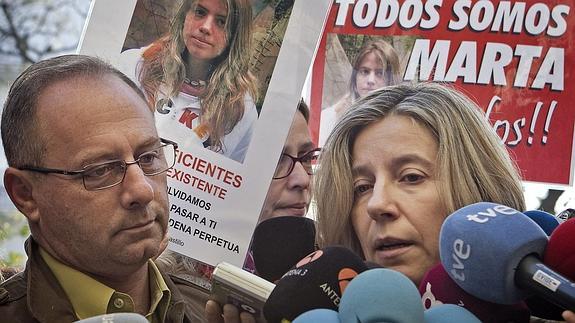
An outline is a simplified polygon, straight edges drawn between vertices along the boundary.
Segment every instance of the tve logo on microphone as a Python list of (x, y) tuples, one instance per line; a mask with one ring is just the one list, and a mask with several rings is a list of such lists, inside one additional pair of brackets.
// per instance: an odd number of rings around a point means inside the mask
[(451, 254), (453, 261), (452, 267), (450, 270), (453, 279), (456, 279), (461, 281), (465, 281), (465, 272), (464, 274), (465, 267), (463, 261), (469, 259), (471, 252), (471, 245), (467, 244), (461, 239), (456, 239), (453, 243), (452, 254)]
[(495, 205), (491, 208), (488, 208), (484, 210), (478, 212), (474, 214), (467, 215), (467, 220), (475, 222), (482, 224), (488, 222), (490, 218), (494, 218), (500, 215), (512, 215), (520, 213), (512, 208), (502, 205)]

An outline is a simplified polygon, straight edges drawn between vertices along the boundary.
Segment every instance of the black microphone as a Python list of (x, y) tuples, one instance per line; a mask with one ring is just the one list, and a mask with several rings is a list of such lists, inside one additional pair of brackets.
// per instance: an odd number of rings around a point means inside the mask
[(301, 259), (315, 250), (315, 237), (316, 231), (314, 221), (306, 217), (284, 216), (267, 219), (258, 224), (254, 231), (252, 243), (252, 250), (254, 262), (258, 276), (274, 283), (278, 280)]
[(305, 312), (315, 309), (323, 308), (337, 311), (341, 297), (346, 287), (353, 278), (368, 269), (362, 259), (348, 249), (338, 246), (324, 248), (316, 251), (302, 259), (277, 282), (275, 287), (264, 306), (264, 316), (269, 323), (281, 322), (285, 320), (293, 321), (296, 317)]
[[(524, 300), (533, 316), (545, 319), (563, 321), (562, 315), (563, 309), (543, 298), (536, 295), (533, 295), (528, 297)], [(551, 236), (555, 229), (559, 226), (559, 222), (558, 218), (547, 212), (539, 210), (531, 210), (523, 212), (526, 215), (539, 225), (548, 236)], [(545, 257), (549, 252), (550, 240), (545, 249)], [(563, 275), (566, 273), (563, 273), (552, 266), (549, 266)], [(546, 261), (543, 262), (548, 265)], [(570, 279), (572, 278), (568, 277), (566, 278)]]

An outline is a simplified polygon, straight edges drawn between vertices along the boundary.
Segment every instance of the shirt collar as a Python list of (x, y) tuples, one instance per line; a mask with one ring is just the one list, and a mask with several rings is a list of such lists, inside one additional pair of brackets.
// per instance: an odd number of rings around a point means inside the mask
[[(40, 247), (40, 254), (49, 267), (67, 295), (78, 318), (81, 319), (113, 312), (133, 312), (134, 308), (130, 296), (124, 293), (118, 292), (87, 275), (60, 262)], [(145, 317), (151, 322), (163, 322), (167, 312), (171, 296), (170, 292), (162, 276), (153, 261), (149, 260), (148, 264), (151, 303), (150, 310)]]

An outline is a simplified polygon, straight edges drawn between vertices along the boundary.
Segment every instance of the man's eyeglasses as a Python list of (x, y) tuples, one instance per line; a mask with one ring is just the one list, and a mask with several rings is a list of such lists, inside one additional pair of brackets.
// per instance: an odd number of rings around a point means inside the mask
[(134, 161), (115, 160), (87, 165), (80, 170), (66, 170), (29, 166), (23, 166), (18, 169), (25, 170), (48, 174), (52, 173), (73, 176), (81, 176), (86, 190), (100, 190), (112, 187), (121, 183), (124, 179), (127, 167), (133, 164), (138, 164), (145, 176), (153, 176), (165, 172), (175, 164), (175, 152), (178, 146), (175, 142), (166, 139), (160, 138), (161, 145), (159, 147), (141, 154)]
[(312, 164), (318, 159), (321, 152), (321, 148), (317, 148), (312, 150), (305, 154), (300, 157), (294, 157), (284, 153), (282, 153), (274, 174), (273, 179), (281, 179), (289, 176), (292, 172), (295, 166), (296, 162), (300, 162), (303, 167), (308, 175), (313, 175)]

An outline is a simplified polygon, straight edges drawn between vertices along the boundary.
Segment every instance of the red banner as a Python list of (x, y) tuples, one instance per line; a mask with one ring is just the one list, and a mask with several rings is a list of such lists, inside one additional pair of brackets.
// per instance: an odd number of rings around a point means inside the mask
[[(329, 59), (338, 55), (328, 52), (341, 45), (346, 53), (345, 46), (353, 35), (366, 37), (383, 36), (393, 44), (400, 56), (402, 82), (429, 81), (452, 83), (478, 103), (517, 162), (524, 180), (528, 181), (566, 185), (573, 185), (573, 149), (575, 114), (575, 86), (572, 82), (575, 56), (573, 0), (539, 2), (497, 1), (444, 1), (440, 0), (418, 1), (334, 0), (313, 69), (311, 99), (313, 133), (317, 140), (319, 136), (320, 112), (328, 106), (326, 101), (334, 98), (333, 90), (327, 97), (325, 91), (336, 83)], [(337, 37), (337, 46), (332, 46), (331, 37)]]

